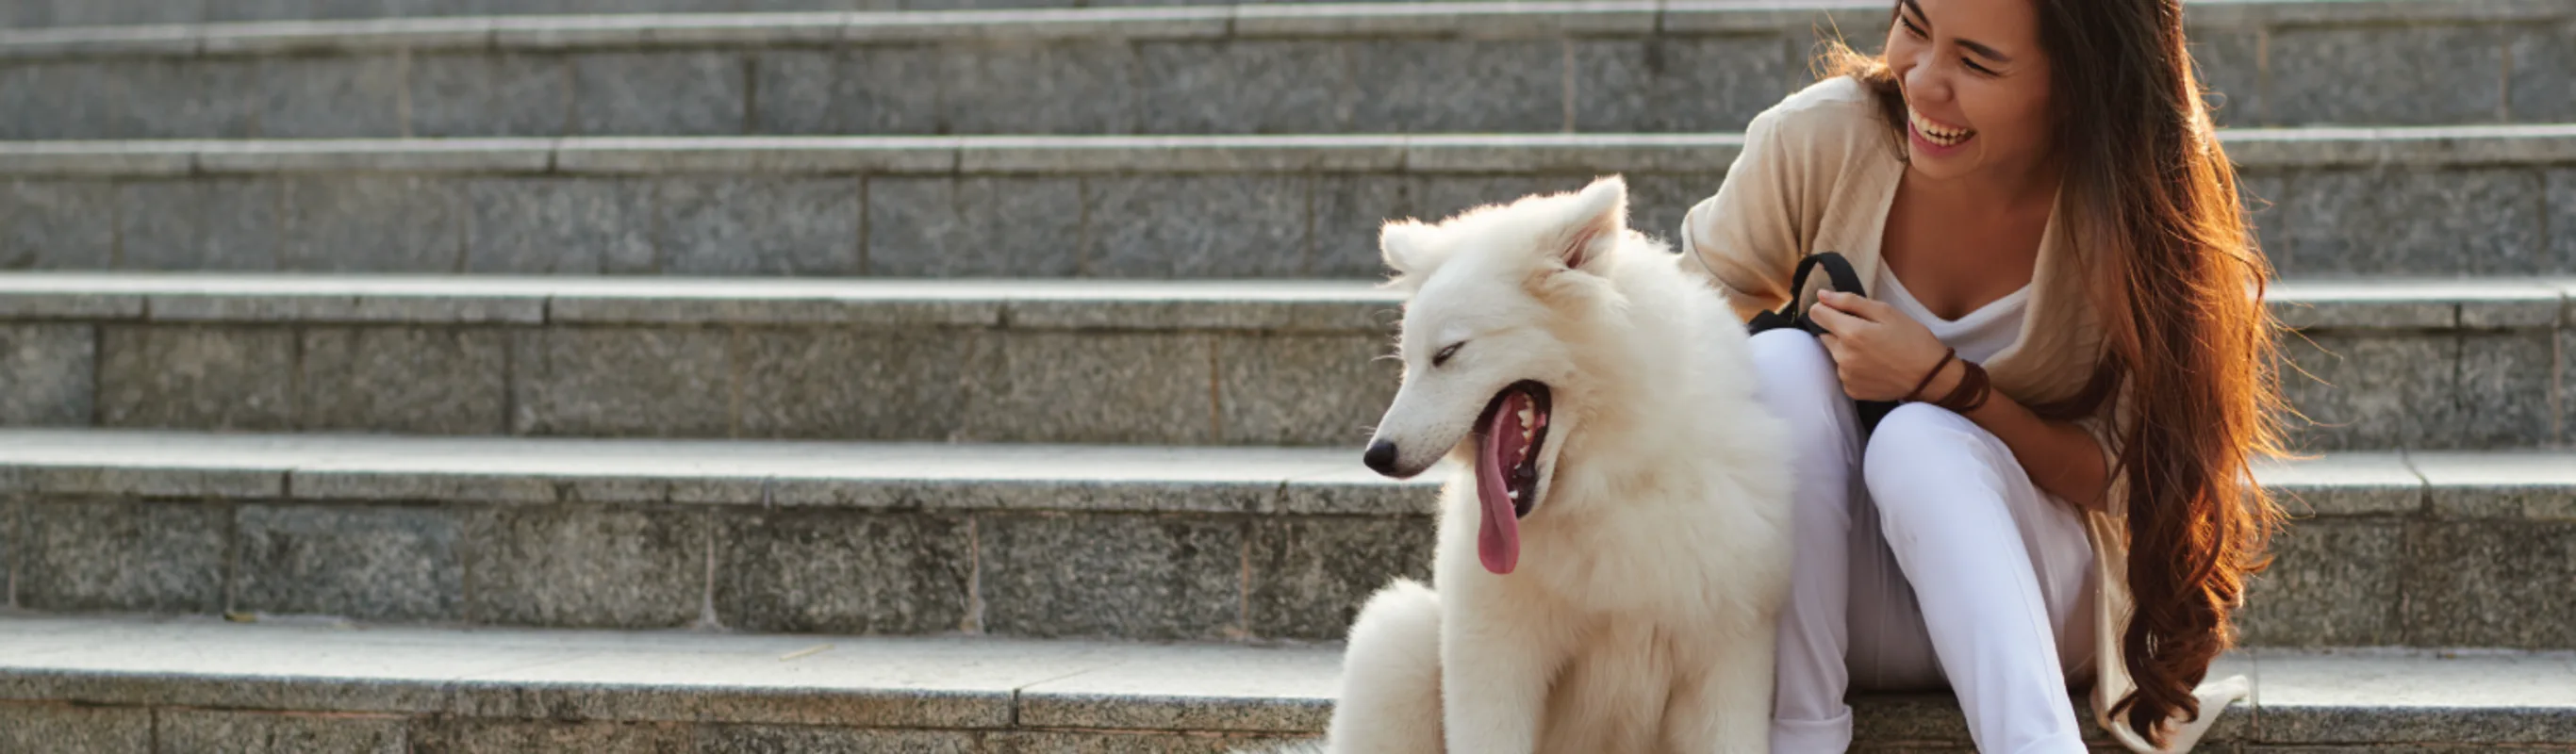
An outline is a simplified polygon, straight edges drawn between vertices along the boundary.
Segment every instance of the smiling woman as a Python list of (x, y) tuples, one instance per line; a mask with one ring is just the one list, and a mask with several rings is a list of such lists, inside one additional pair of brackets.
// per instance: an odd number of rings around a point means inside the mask
[[(1843, 751), (1852, 739), (1846, 689), (1952, 688), (1981, 751), (2084, 752), (2067, 687), (2090, 683), (2097, 722), (2133, 751), (2187, 751), (2243, 687), (2241, 678), (2204, 684), (2211, 662), (2234, 641), (2229, 619), (2282, 516), (2247, 474), (2253, 459), (2280, 453), (2277, 323), (2258, 302), (2272, 272), (2252, 240), (2183, 40), (2180, 0), (1900, 0), (1891, 10), (1883, 55), (1831, 50), (1825, 79), (1756, 117), (1724, 184), (1686, 217), (1680, 240), (1744, 316), (1788, 305), (1796, 262), (1814, 251), (1840, 251), (1883, 300), (1827, 293), (1808, 312), (1827, 335), (1778, 328), (1752, 338), (1765, 402), (1792, 423), (1797, 493), (1793, 597), (1782, 618), (1772, 743), (1778, 752)], [(1851, 400), (1907, 400), (1863, 436)]]

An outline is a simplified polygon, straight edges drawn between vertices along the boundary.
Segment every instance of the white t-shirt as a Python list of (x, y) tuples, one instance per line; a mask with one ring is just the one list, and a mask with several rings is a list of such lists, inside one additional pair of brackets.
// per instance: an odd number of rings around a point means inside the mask
[(1926, 326), (1939, 341), (1957, 351), (1960, 360), (1983, 363), (2012, 343), (2018, 337), (2032, 287), (2028, 284), (1955, 320), (1942, 319), (1932, 313), (1907, 291), (1894, 273), (1891, 265), (1880, 264), (1875, 285), (1881, 299), (1909, 317)]

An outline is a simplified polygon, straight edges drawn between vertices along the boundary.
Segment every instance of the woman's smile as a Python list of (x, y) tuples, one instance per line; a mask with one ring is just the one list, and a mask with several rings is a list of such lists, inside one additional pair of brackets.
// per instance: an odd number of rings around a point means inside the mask
[(1931, 157), (1945, 156), (1954, 152), (1976, 136), (1976, 130), (1963, 127), (1953, 126), (1931, 118), (1908, 106), (1908, 129), (1915, 153), (1920, 156)]

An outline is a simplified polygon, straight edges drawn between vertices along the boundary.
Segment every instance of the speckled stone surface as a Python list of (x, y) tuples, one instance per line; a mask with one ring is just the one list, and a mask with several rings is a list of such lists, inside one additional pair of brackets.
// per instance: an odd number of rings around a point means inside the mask
[(153, 736), (159, 751), (222, 751), (249, 754), (294, 754), (300, 752), (347, 752), (351, 754), (408, 754), (412, 753), (411, 721), (401, 716), (381, 714), (340, 714), (328, 715), (171, 709), (158, 711), (153, 720)]
[(231, 514), (224, 504), (36, 499), (23, 512), (16, 576), (17, 604), (39, 610), (213, 613), (225, 607), (224, 573)]
[(2420, 646), (2538, 648), (2576, 647), (2576, 622), (2567, 618), (2572, 601), (2566, 587), (2576, 581), (2576, 521), (2524, 521), (2508, 527), (2477, 522), (2426, 522), (2412, 525), (2407, 538), (2407, 596), (2402, 612), (2409, 643)]
[[(1326, 446), (1357, 450), (1365, 446), (1375, 419), (1387, 409), (1400, 382), (1399, 363), (1385, 357), (1392, 349), (1385, 337), (1352, 333), (1348, 335), (1311, 335), (1227, 336), (1216, 342), (1217, 418), (1221, 442), (1226, 444)], [(1338, 389), (1318, 392), (1307, 389), (1317, 384), (1336, 385)]]
[(2500, 168), (2454, 168), (2423, 170), (2391, 166), (2383, 167), (2301, 171), (2292, 180), (2280, 202), (2283, 210), (2280, 235), (2289, 242), (2293, 268), (2301, 275), (2351, 275), (2462, 274), (2496, 276), (2533, 274), (2547, 269), (2539, 255), (2545, 248), (2540, 204), (2527, 199), (2541, 194), (2541, 175), (2531, 170)]
[(740, 385), (738, 432), (746, 437), (836, 439), (947, 439), (965, 432), (960, 408), (990, 401), (995, 382), (1015, 376), (1003, 372), (1002, 336), (973, 331), (799, 330), (746, 330), (734, 338)]
[[(1382, 279), (1390, 273), (1383, 263), (1379, 240), (1380, 230), (1386, 221), (1420, 214), (1410, 207), (1410, 181), (1403, 177), (1370, 175), (1329, 175), (1314, 179), (1311, 273), (1318, 277)], [(1670, 235), (1670, 228), (1659, 235)]]
[(389, 135), (402, 133), (400, 100), (404, 92), (405, 62), (399, 55), (350, 56), (263, 59), (257, 71), (259, 107), (256, 111), (259, 134), (265, 138), (342, 138)]
[(716, 51), (678, 54), (592, 53), (570, 57), (575, 133), (597, 135), (652, 133), (707, 135), (743, 133), (747, 92), (746, 61), (740, 56)]
[(27, 324), (0, 326), (0, 374), (10, 375), (8, 389), (0, 392), (0, 426), (75, 426), (88, 423), (93, 415), (97, 349), (94, 327), (74, 324)]
[(1365, 600), (1399, 575), (1428, 585), (1436, 533), (1433, 520), (1416, 517), (1282, 517), (1255, 521), (1252, 528), (1249, 572), (1252, 576), (1248, 594), (1250, 629), (1256, 635), (1320, 641), (1341, 641)]
[(2289, 418), (2286, 425), (2294, 442), (2310, 450), (2381, 449), (2395, 447), (2453, 447), (2447, 434), (2457, 429), (2457, 338), (2443, 335), (2410, 334), (2379, 337), (2321, 334), (2286, 338), (2282, 351), (2297, 370), (2284, 370), (2280, 383), (2287, 402), (2306, 419)]
[[(2423, 25), (2368, 28), (2316, 27), (2274, 31), (2269, 43), (2270, 89), (2267, 93), (2270, 121), (2283, 123), (2402, 124), (2495, 122), (2504, 116), (2503, 32), (2500, 26)], [(2384, 54), (2392, 48), (2411, 51), (2401, 59)]]
[(116, 216), (99, 212), (113, 201), (112, 186), (90, 180), (7, 180), (0, 184), (0, 268), (23, 270), (30, 268), (89, 268), (100, 260), (112, 260), (116, 244)]
[(1004, 336), (1001, 371), (965, 376), (985, 398), (962, 405), (962, 439), (997, 442), (1081, 442), (1203, 444), (1211, 440), (1218, 429), (1211, 411), (1214, 337), (1195, 333), (1115, 332), (1091, 333), (1027, 332)]
[(973, 568), (968, 521), (964, 517), (793, 509), (731, 512), (718, 516), (713, 599), (719, 623), (737, 631), (860, 634), (928, 634), (965, 629)]
[[(339, 272), (949, 277), (1018, 275), (1146, 278), (1375, 277), (1373, 230), (1388, 217), (1432, 217), (1541, 190), (1572, 190), (1597, 174), (1628, 173), (1639, 183), (1632, 204), (1637, 227), (1667, 238), (1689, 205), (1713, 193), (1741, 138), (1698, 131), (1680, 134), (1511, 134), (957, 138), (916, 136), (158, 142), (85, 142), (0, 149), (0, 170), (18, 177), (0, 203), (11, 222), (0, 266), (42, 269), (201, 269)], [(2293, 279), (2346, 275), (2524, 275), (2568, 270), (2565, 225), (2539, 196), (2576, 148), (2565, 127), (2483, 127), (2417, 133), (2362, 130), (2229, 130), (2230, 150), (2276, 203), (2257, 223), (2276, 265)], [(136, 186), (49, 177), (67, 172), (154, 179)]]
[(295, 337), (293, 331), (275, 328), (110, 326), (101, 329), (99, 341), (99, 423), (107, 426), (192, 428), (270, 431), (294, 428), (297, 396), (293, 392)]
[(1086, 234), (1083, 271), (1090, 276), (1121, 278), (1202, 278), (1237, 275), (1252, 277), (1295, 277), (1305, 272), (1309, 177), (1248, 175), (1244, 176), (1151, 176), (1102, 178), (1085, 181), (1085, 204), (1093, 214), (1093, 231)]
[(867, 181), (866, 266), (869, 275), (901, 277), (1051, 277), (1076, 275), (1083, 269), (1084, 188), (1080, 179), (1037, 177), (885, 177)]
[(0, 702), (0, 746), (11, 751), (42, 752), (61, 752), (65, 754), (131, 754), (149, 751), (153, 740), (152, 710), (139, 708), (93, 708), (54, 703)]
[(1488, 42), (1464, 40), (1395, 40), (1362, 43), (1354, 51), (1356, 69), (1371, 73), (1359, 80), (1360, 99), (1351, 126), (1358, 132), (1543, 132), (1564, 129), (1564, 61), (1568, 41), (1548, 39)]
[(2472, 448), (2524, 448), (2553, 446), (2559, 440), (2560, 426), (2552, 408), (2571, 399), (2558, 371), (2557, 334), (2546, 330), (2524, 330), (2505, 333), (2474, 333), (2461, 335), (2456, 401), (2459, 413), (2447, 442), (2427, 442), (2427, 447)]
[[(165, 728), (258, 725), (286, 731), (328, 723), (337, 737), (381, 729), (388, 712), (405, 715), (413, 751), (513, 751), (536, 745), (619, 751), (628, 746), (881, 746), (934, 752), (969, 741), (1006, 751), (1208, 751), (1212, 742), (1314, 734), (1326, 723), (1338, 674), (1338, 648), (939, 638), (892, 639), (642, 632), (334, 628), (80, 618), (14, 617), (0, 621), (0, 638), (20, 649), (0, 661), (0, 720), (33, 720), (60, 740), (115, 740), (149, 730), (153, 705), (225, 705), (231, 712), (158, 712)], [(2576, 655), (2558, 652), (2262, 649), (2229, 654), (2212, 673), (2249, 675), (2255, 698), (2227, 712), (2208, 742), (2258, 750), (2416, 746), (2420, 752), (2507, 744), (2551, 750), (2576, 746), (2576, 701), (2563, 679), (2576, 670)], [(1868, 694), (1855, 698), (1860, 748), (1963, 750), (1969, 743), (1956, 705), (1946, 694)], [(263, 717), (276, 711), (322, 713), (295, 721)], [(2078, 707), (2089, 742), (2107, 742)], [(46, 702), (77, 698), (107, 707), (72, 707)]]
[(775, 275), (808, 276), (854, 275), (860, 271), (861, 224), (864, 208), (859, 180), (846, 178), (784, 180), (770, 176), (664, 180), (658, 184), (660, 271), (671, 274), (705, 276)]
[(978, 518), (977, 541), (984, 630), (1001, 634), (1049, 636), (1109, 636), (1162, 639), (1210, 639), (1242, 634), (1244, 523), (1236, 520), (1124, 515), (1069, 516), (1034, 514)]
[(1574, 80), (1571, 130), (1583, 132), (1700, 132), (1741, 130), (1752, 118), (1808, 81), (1796, 29), (1787, 34), (1756, 34), (1631, 40), (1590, 40), (1574, 43), (1570, 56)]
[(507, 335), (498, 330), (454, 328), (312, 328), (301, 332), (299, 378), (302, 387), (299, 427), (309, 430), (373, 431), (424, 434), (506, 434)]
[(938, 56), (928, 47), (857, 47), (832, 50), (773, 49), (764, 51), (753, 60), (755, 93), (752, 129), (757, 133), (778, 134), (847, 133), (924, 133), (936, 131), (940, 116), (938, 90), (919, 83), (935, 75)]
[[(259, 613), (319, 613), (380, 621), (635, 627), (710, 625), (736, 630), (900, 634), (979, 630), (992, 634), (1334, 640), (1362, 599), (1397, 575), (1424, 576), (1431, 552), (1431, 499), (1446, 469), (1398, 483), (1363, 469), (1350, 448), (1241, 448), (374, 437), (0, 430), (0, 491), (33, 501), (25, 535), (0, 535), (21, 565), (19, 600), (36, 609), (153, 609), (206, 615), (225, 607)], [(2257, 580), (2241, 623), (2252, 645), (2452, 644), (2440, 636), (2510, 637), (2518, 646), (2569, 647), (2558, 602), (2518, 591), (2547, 583), (2576, 481), (2564, 451), (2344, 452), (2257, 467), (2256, 475), (2299, 519), (2275, 542), (2276, 566)], [(170, 539), (138, 554), (99, 527)], [(190, 503), (125, 503), (130, 495), (185, 497)], [(2482, 579), (2470, 589), (2439, 578)]]
[(281, 269), (331, 272), (449, 273), (460, 272), (463, 255), (464, 198), (457, 183), (413, 174), (301, 177), (284, 186), (283, 246), (279, 256)]
[(2576, 454), (2547, 450), (2510, 452), (2421, 452), (2408, 454), (2408, 462), (2429, 484), (2431, 509), (2448, 519), (2495, 519), (2576, 520), (2576, 498), (2563, 493), (2576, 483)]
[(770, 752), (808, 751), (861, 751), (894, 754), (983, 754), (983, 734), (966, 731), (912, 730), (875, 730), (812, 726), (699, 725), (694, 727), (691, 751), (709, 754), (766, 754)]
[(409, 741), (415, 754), (501, 754), (531, 751), (585, 751), (639, 754), (688, 751), (691, 741), (689, 726), (671, 722), (630, 722), (596, 721), (581, 722), (434, 718), (413, 722)]
[(2325, 516), (2414, 513), (2425, 508), (2427, 480), (2408, 455), (2390, 451), (2355, 451), (2324, 455), (2311, 459), (2269, 462), (2255, 466), (2255, 480), (2271, 490), (2286, 511), (2299, 516)]
[(461, 525), (452, 511), (431, 508), (245, 505), (236, 514), (239, 543), (234, 601), (236, 609), (249, 612), (343, 616), (360, 620), (450, 622), (463, 619), (465, 576), (460, 548)]
[(464, 270), (471, 273), (556, 274), (631, 274), (659, 272), (661, 265), (652, 232), (658, 216), (649, 185), (639, 181), (581, 180), (550, 178), (489, 178), (469, 182), (464, 189), (468, 208)]
[[(1127, 45), (1080, 39), (985, 47), (970, 55), (942, 55), (938, 63), (937, 79), (943, 95), (942, 121), (952, 133), (1126, 133), (1135, 126), (1135, 50)], [(1081, 91), (1078, 97), (1050, 96)]]
[(1275, 746), (1284, 746), (1313, 736), (1270, 735), (1224, 732), (1031, 731), (1027, 732), (997, 732), (983, 738), (988, 751), (994, 754), (1230, 754), (1241, 751), (1264, 752)]
[(1358, 105), (1356, 81), (1364, 72), (1354, 67), (1351, 44), (1318, 44), (1297, 40), (1155, 40), (1136, 45), (1140, 130), (1150, 133), (1329, 133), (1345, 129)]
[(2260, 646), (2362, 646), (2404, 644), (2408, 636), (2399, 614), (2407, 588), (2406, 524), (2380, 521), (2311, 520), (2297, 522), (2272, 542), (2273, 567), (2250, 580), (2245, 609), (2236, 615), (2243, 642)]
[(2380, 650), (2354, 650), (2346, 652), (2264, 652), (2257, 660), (2264, 679), (2256, 685), (2255, 700), (2261, 711), (2259, 740), (2266, 743), (2321, 745), (2357, 742), (2495, 747), (2500, 744), (2550, 744), (2563, 748), (2576, 744), (2576, 685), (2564, 682), (2576, 673), (2576, 656), (2565, 652), (2529, 654), (2475, 650), (2445, 653), (2403, 653)]
[(412, 55), (409, 62), (410, 134), (417, 137), (508, 136), (554, 135), (567, 132), (571, 82), (559, 57), (540, 54), (445, 53), (426, 51)]
[[(2548, 170), (2546, 191), (2543, 198), (2548, 213), (2543, 220), (2552, 228), (2576, 228), (2576, 168)], [(2548, 254), (2554, 258), (2553, 268), (2563, 274), (2576, 275), (2576, 233), (2553, 233), (2549, 239)], [(2576, 103), (2571, 103), (2570, 108), (2576, 108)]]
[(523, 434), (601, 435), (721, 436), (728, 433), (731, 397), (727, 333), (714, 329), (568, 328), (513, 333), (512, 429)]
[(470, 542), (466, 562), (475, 586), (466, 607), (474, 621), (507, 625), (634, 627), (675, 627), (689, 625), (701, 618), (708, 570), (708, 515), (703, 511), (569, 506), (545, 508), (502, 507), (480, 510), (466, 519), (464, 537)]
[(124, 183), (117, 187), (119, 266), (125, 270), (270, 272), (279, 268), (282, 181), (268, 179), (235, 180), (173, 180)]

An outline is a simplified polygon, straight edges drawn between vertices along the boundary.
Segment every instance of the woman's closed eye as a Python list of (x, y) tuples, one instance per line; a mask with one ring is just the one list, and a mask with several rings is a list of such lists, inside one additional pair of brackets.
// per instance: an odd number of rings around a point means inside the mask
[(1898, 23), (1911, 35), (1917, 38), (1928, 38), (1928, 34), (1923, 29), (1916, 25), (1912, 19), (1900, 14), (1897, 18)]

